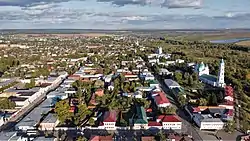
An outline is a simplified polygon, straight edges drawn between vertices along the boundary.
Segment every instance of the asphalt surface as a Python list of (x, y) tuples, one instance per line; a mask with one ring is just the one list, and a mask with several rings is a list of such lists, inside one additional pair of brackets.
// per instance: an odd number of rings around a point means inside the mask
[(201, 141), (203, 140), (200, 136), (196, 129), (195, 129), (196, 127), (186, 120), (188, 120), (188, 118), (184, 113), (182, 109), (178, 109), (177, 103), (175, 102), (174, 97), (169, 91), (169, 90), (163, 81), (162, 81), (156, 76), (155, 76), (158, 80), (161, 85), (162, 90), (165, 92), (167, 98), (169, 98), (172, 105), (176, 107), (178, 110), (177, 114), (178, 114), (182, 121), (182, 130), (181, 132), (185, 134), (191, 135), (195, 141), (198, 140), (196, 141)]
[(237, 105), (241, 105), (240, 104), (238, 99), (239, 97), (238, 93), (234, 93), (235, 101), (235, 115), (236, 119), (235, 117), (236, 123), (236, 127), (239, 132), (240, 130), (240, 124), (239, 120), (240, 116), (239, 117), (240, 113), (240, 109), (238, 108), (241, 108)]

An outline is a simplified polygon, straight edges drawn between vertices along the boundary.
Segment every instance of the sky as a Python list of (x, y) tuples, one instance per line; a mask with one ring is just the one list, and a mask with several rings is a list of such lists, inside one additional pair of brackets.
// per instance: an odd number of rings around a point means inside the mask
[(250, 0), (0, 0), (0, 29), (214, 29), (237, 28), (250, 28)]

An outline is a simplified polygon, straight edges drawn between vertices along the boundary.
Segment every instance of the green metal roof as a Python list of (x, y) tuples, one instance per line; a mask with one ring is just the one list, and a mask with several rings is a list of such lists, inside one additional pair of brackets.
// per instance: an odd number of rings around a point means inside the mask
[(202, 63), (198, 65), (198, 70), (199, 72), (205, 69), (205, 66), (203, 62)]
[(217, 77), (213, 75), (210, 75), (204, 74), (200, 76), (201, 78), (210, 80), (211, 81), (216, 82), (217, 81)]
[(134, 122), (136, 124), (147, 124), (148, 122), (146, 114), (144, 107), (140, 106), (137, 106), (136, 109), (136, 114), (135, 118), (136, 118)]
[(159, 84), (157, 80), (149, 80), (149, 82), (148, 80), (149, 84)]

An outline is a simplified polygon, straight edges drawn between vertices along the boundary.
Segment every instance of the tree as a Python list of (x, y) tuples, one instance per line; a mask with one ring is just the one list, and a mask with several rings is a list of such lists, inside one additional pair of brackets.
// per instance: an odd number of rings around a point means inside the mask
[(35, 87), (35, 79), (33, 77), (30, 81), (30, 83), (26, 83), (25, 86), (25, 88), (30, 89), (34, 87)]
[(221, 90), (217, 96), (217, 98), (219, 102), (223, 102), (224, 98), (224, 95), (222, 91)]
[(241, 127), (242, 131), (246, 133), (249, 129), (250, 131), (250, 123), (245, 119), (243, 119), (242, 124), (241, 122), (242, 128)]
[(186, 103), (186, 99), (184, 95), (183, 94), (179, 94), (178, 97), (178, 101), (181, 107), (183, 107)]
[(218, 104), (217, 97), (213, 92), (209, 97), (209, 102), (211, 105), (216, 106)]
[(176, 108), (172, 106), (167, 106), (169, 107), (161, 108), (160, 109), (161, 114), (166, 114), (170, 115), (175, 114), (176, 110)]
[(1, 110), (8, 109), (14, 109), (16, 105), (15, 102), (10, 101), (8, 98), (1, 98), (0, 101), (0, 108)]
[(165, 134), (164, 134), (162, 130), (159, 131), (161, 132), (158, 132), (157, 136), (159, 137), (160, 141), (166, 141), (166, 139), (167, 139)]
[(58, 102), (57, 102), (55, 106), (55, 112), (57, 116), (57, 118), (58, 118), (60, 122), (64, 123), (68, 120), (72, 120), (71, 119), (73, 115), (73, 114), (69, 112), (70, 106), (71, 105), (69, 105), (67, 100), (63, 100)]
[(89, 141), (83, 136), (79, 136), (76, 141)]
[(82, 103), (83, 95), (82, 89), (80, 88), (78, 88), (76, 94), (77, 98), (78, 96), (79, 103)]
[(188, 78), (188, 85), (192, 87), (194, 85), (193, 78), (194, 77), (190, 76)]
[(77, 107), (78, 111), (77, 109), (77, 112), (74, 117), (74, 123), (77, 125), (79, 125), (84, 118), (92, 112), (88, 109), (86, 104), (79, 104)]
[(104, 82), (100, 80), (96, 80), (94, 84), (95, 87), (99, 88), (99, 87), (103, 88), (104, 86)]
[(148, 100), (139, 98), (135, 98), (135, 102), (140, 105), (144, 107), (145, 108), (149, 108), (150, 104), (150, 102)]
[(180, 72), (175, 72), (174, 75), (174, 80), (181, 84), (182, 82), (182, 73)]
[(193, 73), (192, 75), (193, 81), (198, 81), (199, 80), (198, 75), (197, 73)]
[(91, 126), (95, 125), (95, 120), (91, 117), (89, 120), (89, 125)]
[(227, 122), (225, 126), (225, 130), (228, 132), (230, 132), (230, 133), (234, 131), (236, 126), (235, 122), (232, 120), (231, 120)]
[(205, 106), (209, 103), (208, 102), (205, 98), (200, 98), (199, 101), (199, 105), (201, 106)]

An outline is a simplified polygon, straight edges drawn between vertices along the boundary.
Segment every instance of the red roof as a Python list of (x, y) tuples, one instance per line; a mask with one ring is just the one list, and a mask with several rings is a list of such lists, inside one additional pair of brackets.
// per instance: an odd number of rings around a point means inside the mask
[(193, 107), (193, 111), (194, 113), (201, 112), (200, 108), (198, 107)]
[(80, 75), (70, 75), (69, 78), (72, 77), (80, 77)]
[(232, 101), (227, 100), (223, 103), (221, 104), (224, 105), (229, 105), (233, 106), (234, 104), (234, 102)]
[(145, 141), (154, 141), (154, 136), (145, 136), (140, 138), (142, 139), (140, 140)]
[(181, 139), (181, 137), (173, 134), (168, 135), (168, 138), (171, 139), (175, 139), (175, 141), (180, 141)]
[(76, 107), (75, 106), (71, 106), (69, 110), (69, 112), (74, 112)]
[(104, 124), (105, 123), (101, 122), (100, 121), (99, 126), (103, 126)]
[(113, 141), (113, 140), (112, 136), (92, 136), (89, 141)]
[(165, 115), (164, 120), (163, 118), (162, 122), (181, 122), (181, 121), (178, 116), (174, 115)]
[(161, 123), (154, 121), (148, 121), (148, 126), (162, 126)]
[(148, 108), (147, 110), (146, 108), (146, 112), (152, 112), (152, 108)]
[(164, 120), (162, 119), (166, 116), (164, 115), (160, 115), (160, 117), (159, 115), (157, 119)]
[(40, 87), (46, 87), (51, 85), (53, 83), (44, 83), (40, 84)]
[(233, 96), (233, 88), (230, 86), (226, 86), (225, 89), (225, 96)]
[(234, 110), (233, 109), (229, 109), (225, 114), (229, 116), (233, 116)]
[(113, 111), (106, 111), (105, 113), (103, 122), (116, 122), (116, 111), (112, 110)]
[(104, 90), (102, 89), (97, 89), (95, 92), (95, 94), (99, 96), (103, 96), (104, 94)]
[(157, 106), (158, 105), (166, 103), (170, 103), (169, 100), (168, 100), (163, 92), (157, 92), (158, 95), (154, 96), (154, 98), (156, 102)]

